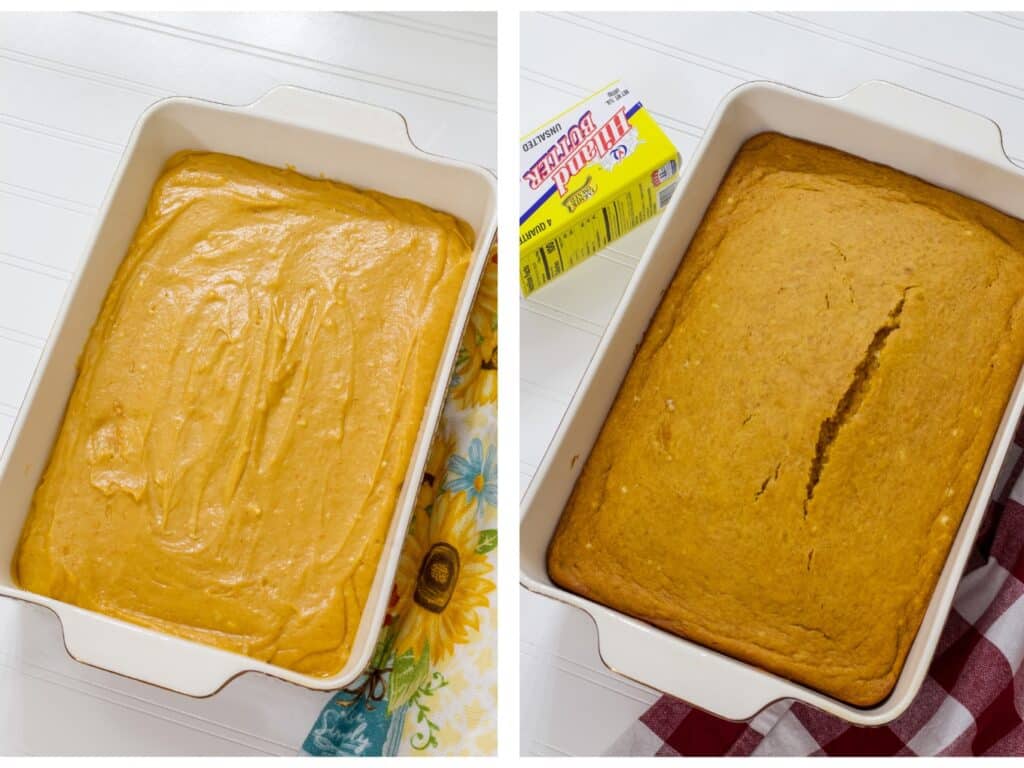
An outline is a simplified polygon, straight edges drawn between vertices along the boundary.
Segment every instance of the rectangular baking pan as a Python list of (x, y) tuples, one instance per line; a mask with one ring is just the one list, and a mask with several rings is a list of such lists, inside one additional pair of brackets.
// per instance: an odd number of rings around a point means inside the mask
[(795, 699), (859, 725), (880, 725), (895, 719), (908, 707), (922, 685), (967, 559), (1024, 404), (1024, 375), (1019, 376), (962, 522), (896, 686), (888, 698), (873, 708), (859, 708), (666, 632), (556, 586), (546, 572), (546, 551), (560, 516), (651, 319), (713, 197), (742, 143), (758, 133), (773, 131), (833, 147), (900, 170), (987, 204), (1019, 218), (1024, 218), (1024, 172), (1010, 162), (1003, 149), (999, 127), (987, 118), (889, 83), (871, 81), (838, 98), (821, 97), (776, 84), (756, 82), (735, 88), (719, 105), (683, 175), (675, 197), (664, 214), (609, 325), (524, 498), (520, 532), (521, 583), (530, 590), (580, 608), (594, 618), (601, 657), (610, 669), (729, 720), (747, 720), (778, 699)]
[[(192, 696), (209, 696), (242, 672), (257, 671), (310, 688), (328, 690), (341, 688), (356, 679), (368, 663), (384, 616), (401, 548), (457, 351), (496, 228), (496, 187), (493, 175), (484, 169), (423, 152), (412, 143), (404, 118), (396, 112), (310, 90), (281, 85), (250, 105), (235, 107), (189, 98), (166, 98), (147, 109), (135, 127), (99, 214), (92, 240), (71, 283), (12, 430), (0, 471), (0, 594), (50, 608), (60, 620), (68, 653), (81, 662)], [(477, 239), (404, 481), (348, 663), (338, 674), (328, 678), (310, 676), (230, 652), (144, 628), (17, 588), (10, 567), (35, 488), (48, 461), (76, 376), (76, 364), (112, 280), (141, 219), (154, 184), (168, 158), (181, 149), (201, 149), (236, 155), (278, 167), (290, 165), (303, 174), (328, 178), (414, 200), (459, 217), (471, 225)]]

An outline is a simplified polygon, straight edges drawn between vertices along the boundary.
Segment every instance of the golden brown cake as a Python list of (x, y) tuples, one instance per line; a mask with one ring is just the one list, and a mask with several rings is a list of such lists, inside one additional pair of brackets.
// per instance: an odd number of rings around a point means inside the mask
[(473, 234), (465, 223), (416, 203), (219, 154), (184, 152), (173, 157), (155, 186), (144, 217), (114, 280), (80, 360), (79, 374), (54, 451), (34, 499), (14, 563), (15, 577), (23, 588), (132, 622), (322, 677), (339, 672), (348, 658), (414, 445), (471, 253)]
[(896, 683), (1024, 359), (1024, 222), (910, 176), (832, 149), (766, 133), (744, 144), (703, 219), (641, 345), (559, 523), (547, 558), (552, 579), (569, 590), (849, 702), (866, 707), (884, 699)]

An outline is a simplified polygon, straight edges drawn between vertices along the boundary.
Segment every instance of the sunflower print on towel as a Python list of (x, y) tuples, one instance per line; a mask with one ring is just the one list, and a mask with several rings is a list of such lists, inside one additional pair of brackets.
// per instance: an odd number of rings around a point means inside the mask
[(388, 755), (401, 754), (490, 755), (496, 753), (497, 704), (495, 571), (497, 555), (497, 252), (493, 247), (458, 355), (441, 422), (431, 448), (399, 564), (388, 610), (370, 665), (358, 681), (330, 698), (303, 744), (303, 751), (315, 755)]

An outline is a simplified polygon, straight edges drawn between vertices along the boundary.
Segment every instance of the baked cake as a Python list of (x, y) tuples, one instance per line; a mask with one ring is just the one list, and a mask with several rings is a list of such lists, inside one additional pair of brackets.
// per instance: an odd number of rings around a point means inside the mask
[(890, 168), (820, 145), (764, 133), (742, 146), (664, 296), (565, 509), (549, 551), (549, 574), (559, 586), (860, 707), (874, 705), (888, 696), (898, 678), (1024, 360), (1024, 222)]

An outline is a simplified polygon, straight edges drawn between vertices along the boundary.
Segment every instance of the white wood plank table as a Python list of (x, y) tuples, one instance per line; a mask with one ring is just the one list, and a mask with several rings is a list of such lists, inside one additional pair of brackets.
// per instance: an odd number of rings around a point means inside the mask
[[(869, 79), (885, 79), (990, 116), (1002, 126), (1006, 151), (1024, 166), (1024, 14), (621, 14), (524, 14), (521, 23), (521, 130), (528, 130), (608, 82), (620, 77), (647, 106), (687, 160), (717, 104), (731, 88), (745, 81), (767, 79), (826, 95), (838, 95)], [(594, 754), (602, 752), (658, 695), (607, 671), (598, 659), (594, 624), (579, 611), (521, 591), (521, 749), (524, 754)], [(651, 221), (521, 302), (521, 491), (525, 491), (656, 225)]]
[[(0, 444), (4, 444), (71, 276), (76, 269), (99, 206), (136, 119), (151, 102), (169, 95), (188, 95), (234, 104), (250, 103), (277, 84), (291, 83), (397, 109), (406, 116), (413, 140), (423, 149), (492, 168), (496, 166), (496, 19), (494, 14), (406, 14), (162, 14), (153, 16), (64, 14), (5, 14), (0, 17)], [(327, 696), (250, 673), (207, 700), (193, 700), (75, 663), (65, 654), (56, 618), (42, 609), (0, 599), (0, 754), (295, 754)]]

